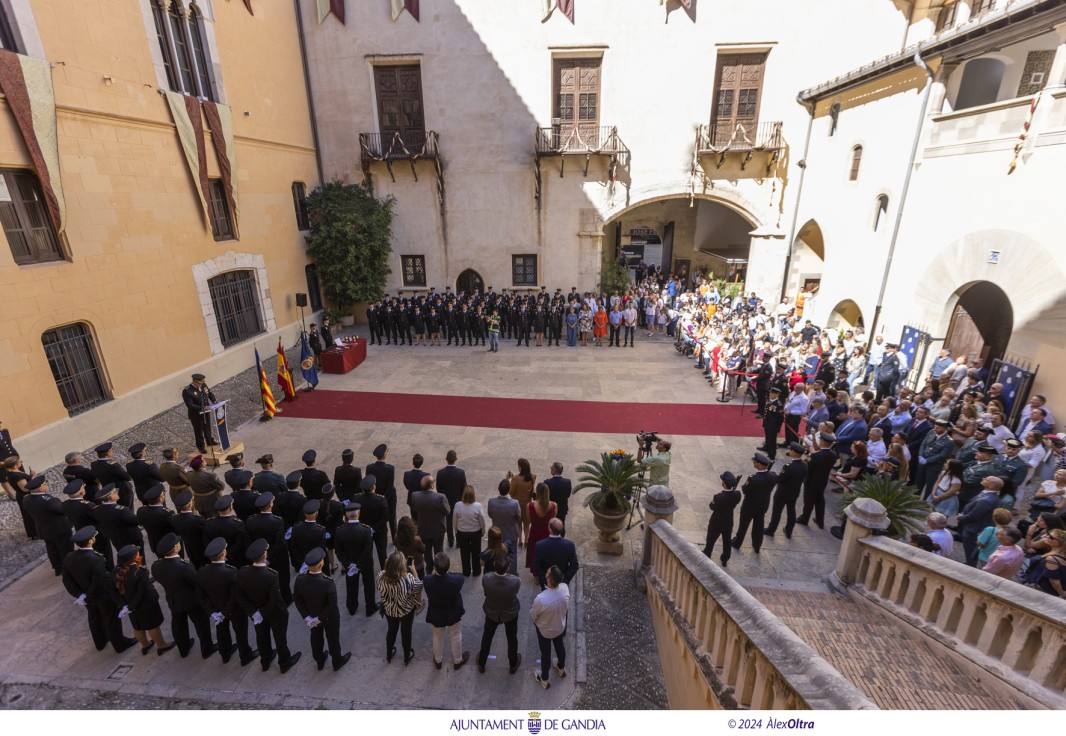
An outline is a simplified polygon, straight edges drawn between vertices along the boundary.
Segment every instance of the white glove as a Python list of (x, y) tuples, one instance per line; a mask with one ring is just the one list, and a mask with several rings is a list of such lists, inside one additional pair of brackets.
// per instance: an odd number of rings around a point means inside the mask
[(305, 622), (308, 628), (313, 628), (321, 623), (317, 617), (305, 616)]
[(130, 612), (128, 606), (124, 606), (118, 613), (118, 618), (121, 619), (127, 616)]
[(927, 464), (927, 460), (924, 456), (919, 456), (918, 459), (920, 465), (924, 465)]
[(328, 531), (324, 536), (324, 539), (328, 540), (331, 539), (331, 535)]
[(303, 564), (299, 569), (299, 574), (303, 574), (307, 572), (309, 568), (307, 564)]
[(258, 625), (263, 622), (263, 617), (261, 613), (257, 610), (253, 614), (251, 618), (253, 624)]
[(210, 616), (214, 624), (220, 625), (225, 621), (223, 614), (220, 612), (212, 612)]
[(81, 606), (86, 606), (86, 594), (82, 594), (77, 598), (75, 599), (74, 604)]
[(292, 527), (288, 528), (284, 536), (284, 538), (286, 541), (290, 540), (292, 535)]
[(357, 575), (359, 571), (358, 570), (357, 565), (353, 563), (348, 566), (346, 574), (349, 578)]

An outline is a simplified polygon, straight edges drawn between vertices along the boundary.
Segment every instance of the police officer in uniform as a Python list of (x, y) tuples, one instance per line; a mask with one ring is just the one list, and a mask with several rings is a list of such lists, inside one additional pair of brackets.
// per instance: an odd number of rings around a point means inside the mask
[[(289, 555), (293, 568), (299, 570), (303, 564), (303, 560), (307, 553), (316, 547), (325, 547), (330, 536), (326, 528), (317, 522), (322, 502), (317, 499), (311, 499), (306, 502), (303, 509), (304, 520), (293, 526), (288, 537)], [(327, 568), (327, 575), (331, 575), (331, 570)]]
[(214, 416), (210, 413), (206, 414), (202, 413), (217, 401), (215, 395), (207, 386), (204, 374), (196, 373), (191, 376), (192, 382), (182, 390), (182, 397), (187, 409), (187, 415), (193, 427), (196, 446), (200, 453), (207, 453), (207, 446), (216, 444), (213, 435)]
[(750, 523), (752, 527), (751, 539), (754, 552), (759, 553), (763, 539), (765, 515), (770, 505), (772, 491), (777, 482), (777, 475), (768, 469), (773, 464), (765, 454), (756, 452), (752, 459), (755, 470), (745, 483), (742, 489), (743, 496), (737, 533), (732, 540), (732, 549), (740, 549)]
[(741, 500), (741, 494), (736, 488), (740, 480), (733, 474), (729, 472), (723, 472), (720, 477), (722, 484), (722, 490), (716, 494), (709, 503), (711, 511), (711, 517), (708, 523), (706, 542), (703, 552), (708, 558), (712, 557), (715, 543), (721, 537), (723, 548), (721, 556), (721, 566), (726, 567), (732, 553), (731, 540), (734, 517), (734, 509)]
[(834, 434), (827, 432), (819, 432), (815, 439), (815, 446), (808, 465), (808, 472), (803, 491), (803, 508), (797, 523), (807, 526), (813, 512), (818, 528), (824, 529), (825, 492), (832, 469), (840, 456), (832, 448), (837, 439)]
[(784, 411), (779, 390), (776, 386), (771, 385), (769, 389), (769, 398), (765, 404), (763, 415), (762, 424), (764, 431), (764, 445), (756, 449), (766, 452), (772, 464), (775, 459), (779, 433), (784, 422)]
[(945, 463), (955, 450), (955, 446), (948, 431), (950, 424), (946, 419), (936, 419), (933, 431), (927, 432), (922, 440), (917, 458), (911, 458), (918, 466), (916, 473), (916, 486), (923, 497), (931, 491)]
[(23, 506), (33, 519), (35, 524), (38, 538), (44, 541), (48, 559), (53, 568), (55, 575), (60, 577), (65, 556), (73, 551), (72, 528), (59, 499), (48, 493), (48, 484), (44, 475), (38, 475), (29, 480), (24, 488), (30, 493), (23, 498)]
[(259, 655), (258, 650), (250, 648), (248, 634), (248, 617), (236, 601), (234, 593), (236, 568), (227, 564), (225, 539), (220, 537), (212, 540), (204, 550), (210, 562), (196, 571), (197, 596), (201, 606), (215, 625), (216, 642), (223, 662), (227, 664), (235, 651), (239, 653), (241, 666), (246, 666)]
[(345, 507), (345, 519), (334, 534), (335, 551), (340, 570), (344, 575), (346, 595), (346, 608), (350, 616), (354, 615), (359, 607), (359, 585), (361, 580), (367, 604), (366, 613), (367, 617), (372, 616), (378, 609), (375, 598), (375, 580), (373, 562), (373, 532), (371, 528), (360, 522), (361, 505), (350, 501)]
[[(1024, 483), (1029, 471), (1029, 465), (1018, 454), (1024, 446), (1023, 442), (1015, 438), (1006, 440), (1003, 454), (1000, 458), (1000, 475), (1008, 477), (1013, 483), (1013, 494), (1017, 495), (1019, 487)], [(37, 529), (40, 531), (40, 524)]]
[(786, 538), (791, 539), (796, 520), (796, 504), (808, 473), (808, 465), (802, 458), (805, 452), (805, 447), (801, 443), (793, 441), (789, 445), (790, 461), (784, 465), (778, 477), (777, 487), (773, 498), (770, 525), (765, 529), (764, 536), (773, 537), (780, 522), (783, 509), (786, 513), (786, 520), (784, 531)]
[(147, 534), (149, 549), (156, 550), (160, 542), (165, 536), (173, 531), (172, 520), (173, 513), (164, 505), (163, 494), (164, 489), (162, 483), (157, 483), (145, 491), (143, 501), (145, 505), (138, 509), (135, 515), (137, 521)]
[(362, 479), (362, 470), (353, 464), (355, 452), (351, 449), (345, 449), (341, 455), (342, 464), (335, 467), (333, 478), (337, 498), (344, 502), (348, 501), (359, 492), (359, 485)]
[[(377, 461), (365, 467), (364, 478), (372, 474), (375, 478), (376, 493), (387, 501), (388, 513), (387, 519), (389, 530), (394, 540), (396, 530), (396, 510), (397, 502), (395, 484), (395, 470), (394, 466), (385, 462), (388, 452), (387, 444), (379, 444), (372, 452)], [(364, 517), (367, 512), (364, 507)]]
[(753, 413), (761, 417), (765, 414), (766, 405), (773, 373), (772, 369), (769, 362), (762, 362), (757, 369), (753, 384), (754, 384), (757, 403), (756, 409)]
[(85, 498), (87, 486), (82, 479), (73, 479), (64, 486), (64, 493), (68, 496), (67, 500), (62, 502), (63, 511), (75, 532), (88, 526), (96, 527), (96, 536), (94, 542), (94, 548), (104, 559), (109, 572), (114, 567), (111, 544), (107, 538), (100, 530), (96, 516), (96, 506)]
[(228, 464), (232, 467), (224, 473), (223, 480), (233, 493), (239, 486), (236, 484), (236, 480), (244, 466), (244, 454), (239, 452), (228, 455), (225, 459)]
[(375, 476), (370, 475), (364, 477), (361, 483), (362, 493), (355, 497), (355, 501), (361, 506), (360, 517), (362, 523), (370, 527), (373, 533), (373, 542), (378, 554), (379, 569), (383, 569), (386, 555), (388, 524), (388, 508), (386, 500), (376, 492)]
[(118, 493), (118, 502), (124, 506), (132, 509), (134, 496), (133, 487), (133, 480), (125, 469), (113, 461), (113, 444), (107, 441), (94, 449), (99, 458), (91, 463), (91, 470), (101, 487), (110, 484), (114, 484)]
[(218, 650), (212, 641), (210, 621), (197, 596), (196, 571), (192, 565), (180, 558), (181, 541), (177, 534), (169, 533), (159, 543), (155, 550), (159, 558), (151, 567), (152, 576), (164, 589), (167, 603), (171, 613), (171, 625), (172, 637), (182, 658), (187, 657), (196, 641), (188, 635), (190, 619), (200, 639), (200, 649), (203, 660), (209, 657)]
[(300, 471), (293, 471), (286, 476), (286, 492), (274, 497), (274, 510), (283, 520), (286, 530), (290, 529), (302, 519), (302, 508), (307, 499), (303, 495), (298, 489), (303, 476)]
[(96, 516), (100, 524), (116, 549), (132, 544), (143, 551), (144, 547), (143, 536), (134, 513), (127, 507), (117, 503), (118, 492), (114, 484), (109, 484), (102, 487), (98, 492), (95, 499), (98, 504)]
[(235, 512), (242, 522), (246, 521), (257, 512), (256, 501), (258, 494), (251, 489), (254, 477), (253, 472), (243, 469), (229, 472), (233, 473), (231, 479), (235, 487), (232, 497)]
[(982, 491), (982, 482), (985, 477), (1001, 475), (1001, 464), (998, 460), (998, 454), (994, 446), (986, 443), (976, 447), (975, 461), (965, 468), (963, 474), (963, 486), (959, 493), (960, 508), (965, 507), (976, 495)]
[(194, 496), (190, 489), (185, 489), (174, 494), (176, 512), (170, 519), (172, 528), (179, 536), (182, 541), (184, 551), (193, 567), (200, 568), (207, 564), (207, 559), (205, 553), (204, 518), (195, 513), (193, 509)]
[(73, 536), (74, 549), (63, 559), (62, 578), (65, 589), (75, 599), (75, 603), (86, 609), (90, 632), (97, 651), (102, 651), (110, 642), (116, 653), (122, 653), (136, 644), (138, 640), (123, 635), (118, 607), (112, 594), (111, 579), (104, 558), (92, 548), (97, 529), (91, 524), (78, 530)]
[(233, 498), (227, 494), (216, 501), (214, 507), (216, 515), (205, 522), (203, 532), (204, 540), (210, 540), (220, 536), (226, 539), (228, 548), (232, 551), (236, 561), (238, 554), (247, 548), (248, 544), (247, 534), (243, 524), (237, 516), (233, 508)]
[(279, 575), (279, 585), (283, 599), (288, 604), (292, 602), (291, 578), (289, 564), (285, 525), (283, 519), (273, 513), (275, 502), (274, 495), (268, 492), (259, 496), (256, 500), (257, 513), (250, 517), (244, 525), (250, 542), (260, 539), (265, 539), (269, 545), (268, 563)]
[(306, 467), (300, 471), (302, 476), (301, 485), (304, 494), (307, 499), (321, 499), (321, 488), (329, 482), (329, 476), (324, 472), (314, 466), (317, 459), (317, 453), (314, 449), (306, 451), (302, 456), (302, 460)]
[(272, 454), (266, 454), (255, 460), (262, 468), (261, 472), (256, 473), (252, 483), (252, 488), (256, 493), (261, 494), (269, 492), (276, 497), (287, 490), (285, 477), (273, 470), (274, 460)]
[(145, 492), (155, 484), (165, 482), (157, 465), (146, 460), (146, 445), (141, 441), (128, 448), (133, 459), (125, 465), (127, 473), (132, 479), (135, 495), (143, 505)]
[[(263, 672), (268, 671), (276, 655), (283, 675), (301, 658), (301, 652), (291, 653), (287, 645), (288, 609), (281, 596), (277, 573), (267, 566), (268, 543), (261, 539), (252, 543), (247, 549), (246, 558), (250, 565), (237, 570), (235, 580), (235, 594), (237, 602), (255, 626), (257, 643)], [(272, 646), (272, 637), (277, 649)]]
[(89, 467), (85, 466), (82, 453), (76, 452), (71, 452), (64, 457), (67, 464), (63, 471), (64, 479), (69, 482), (75, 480), (80, 480), (84, 483), (86, 496), (90, 501), (94, 499), (101, 486)]
[(340, 619), (335, 582), (323, 573), (327, 553), (322, 547), (316, 547), (306, 554), (303, 561), (307, 571), (297, 577), (294, 587), (294, 600), (297, 610), (310, 630), (311, 650), (319, 671), (324, 669), (327, 658), (323, 643), (328, 643), (328, 649), (334, 671), (341, 669), (351, 658), (351, 652), (341, 654), (340, 635)]

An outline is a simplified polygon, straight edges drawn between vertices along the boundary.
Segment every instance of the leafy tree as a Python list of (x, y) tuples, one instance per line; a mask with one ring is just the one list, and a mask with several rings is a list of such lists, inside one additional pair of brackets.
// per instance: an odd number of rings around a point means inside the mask
[(614, 293), (623, 294), (629, 289), (631, 285), (629, 269), (619, 264), (617, 260), (612, 260), (603, 266), (601, 272), (600, 291), (609, 295)]
[(306, 199), (311, 229), (307, 239), (308, 253), (317, 263), (321, 286), (326, 297), (345, 311), (358, 302), (375, 301), (384, 295), (387, 278), (391, 272), (389, 265), (394, 198), (377, 199), (365, 188), (359, 185), (347, 185), (336, 179), (315, 189)]

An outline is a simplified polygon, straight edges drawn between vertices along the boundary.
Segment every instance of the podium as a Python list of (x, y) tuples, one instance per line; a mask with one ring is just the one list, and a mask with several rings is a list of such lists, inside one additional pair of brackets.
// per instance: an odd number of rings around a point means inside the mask
[(244, 451), (244, 446), (242, 442), (231, 443), (229, 439), (226, 406), (229, 400), (223, 400), (210, 406), (202, 412), (205, 425), (209, 422), (214, 422), (218, 443), (208, 446), (208, 452), (204, 454), (205, 465), (217, 467), (224, 463), (227, 456), (235, 453)]

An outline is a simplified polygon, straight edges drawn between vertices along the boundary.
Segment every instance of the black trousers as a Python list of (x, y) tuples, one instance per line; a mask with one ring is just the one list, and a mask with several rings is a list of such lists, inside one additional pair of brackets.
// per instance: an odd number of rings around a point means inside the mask
[(292, 571), (287, 558), (287, 554), (281, 554), (276, 561), (272, 561), (272, 567), (278, 572), (279, 578), (279, 585), (282, 598), (286, 604), (291, 604), (293, 600), (291, 581), (291, 575)]
[(126, 638), (122, 629), (121, 621), (118, 617), (118, 607), (109, 599), (92, 603), (87, 603), (85, 607), (87, 612), (89, 627), (94, 644), (97, 650), (103, 650), (109, 642), (117, 653), (124, 647)]
[(753, 550), (757, 552), (761, 549), (764, 532), (765, 508), (757, 509), (746, 508), (742, 506), (736, 535), (733, 541), (733, 546), (738, 549), (743, 542), (750, 524), (751, 526), (751, 540)]
[(768, 398), (768, 390), (769, 386), (767, 385), (756, 384), (755, 393), (756, 391), (757, 409), (757, 414), (764, 414), (767, 400)]
[(58, 537), (50, 538), (45, 540), (46, 551), (49, 561), (57, 575), (61, 575), (63, 561), (66, 555), (73, 551), (72, 534), (68, 533)]
[(449, 548), (455, 547), (455, 534), (453, 524), (454, 504), (460, 499), (453, 500), (448, 498), (449, 510), (446, 517), (446, 535)]
[(523, 326), (518, 329), (516, 333), (517, 337), (517, 341), (516, 346), (521, 346), (523, 338), (527, 347), (529, 346), (530, 330), (528, 326)]
[(501, 623), (504, 625), (507, 642), (508, 661), (510, 669), (516, 667), (518, 663), (517, 617), (508, 621), (502, 622), (496, 621), (486, 617), (484, 627), (481, 646), (478, 656), (478, 665), (484, 667), (488, 657), (490, 648), (497, 629)]
[(714, 525), (709, 522), (705, 546), (702, 552), (709, 558), (713, 556), (713, 549), (719, 538), (721, 538), (723, 548), (722, 553), (720, 558), (723, 564), (727, 563), (731, 556), (732, 550), (731, 544), (732, 526), (727, 527)]
[(313, 657), (317, 663), (323, 663), (326, 658), (326, 647), (328, 644), (328, 654), (335, 664), (339, 661), (342, 655), (340, 643), (340, 625), (338, 619), (328, 623), (324, 622), (310, 629), (310, 641)]
[(373, 529), (373, 540), (379, 563), (379, 569), (383, 569), (385, 564), (387, 545), (388, 541), (385, 529)]
[(19, 509), (24, 528), (27, 538), (32, 539), (37, 538), (37, 532), (35, 522), (30, 514), (24, 507), (23, 500), (29, 493), (16, 489), (16, 502)]
[(386, 642), (387, 652), (390, 652), (395, 646), (398, 631), (400, 634), (402, 647), (405, 657), (411, 653), (412, 629), (414, 615), (414, 610), (403, 617), (398, 617), (386, 616), (388, 626), (386, 636)]
[(210, 620), (206, 612), (198, 605), (188, 611), (179, 611), (171, 610), (171, 626), (172, 636), (183, 656), (191, 649), (193, 643), (190, 638), (189, 625), (190, 619), (200, 640), (201, 653), (205, 658), (212, 653), (212, 641)]
[[(388, 506), (390, 535), (395, 545), (395, 536), (397, 528), (397, 499), (395, 489), (382, 493), (386, 500)], [(380, 565), (384, 566), (383, 561)]]
[(368, 608), (375, 603), (375, 597), (374, 576), (372, 570), (359, 570), (354, 576), (345, 576), (345, 602), (347, 610), (353, 616), (359, 605), (359, 588), (361, 583)]
[(252, 651), (249, 643), (248, 630), (248, 616), (241, 612), (231, 616), (215, 627), (216, 640), (220, 651), (228, 657), (228, 653), (236, 640), (238, 652), (242, 660), (248, 660)]
[(813, 512), (816, 524), (822, 529), (824, 525), (825, 499), (827, 480), (814, 483), (805, 483), (803, 493), (803, 506), (799, 521), (804, 524), (808, 523)]
[(800, 441), (800, 423), (803, 417), (802, 415), (786, 414), (784, 422), (785, 424), (785, 430), (784, 445), (796, 441)]
[(444, 543), (444, 537), (432, 539), (422, 539), (425, 546), (424, 557), (427, 570), (433, 570), (433, 557), (438, 553), (443, 551)]
[(765, 530), (765, 534), (770, 535), (774, 534), (778, 528), (783, 511), (785, 512), (786, 520), (784, 531), (785, 535), (790, 538), (796, 522), (796, 503), (798, 499), (798, 495), (790, 493), (786, 496), (777, 490), (773, 498), (770, 522)]
[[(286, 611), (269, 619), (264, 618), (263, 622), (255, 625), (256, 640), (260, 655), (261, 662), (265, 663), (270, 662), (275, 653), (275, 646), (279, 662), (283, 666), (290, 662), (292, 656), (287, 644), (287, 635), (288, 613)], [(272, 636), (274, 646), (272, 648)]]
[(621, 327), (609, 323), (609, 345), (620, 346), (620, 339)]
[(551, 327), (550, 329), (548, 339), (549, 344), (553, 339), (556, 346), (559, 346), (559, 342), (561, 338), (562, 332), (561, 325)]
[(775, 460), (778, 440), (781, 425), (779, 421), (769, 423), (769, 427), (764, 421), (764, 442), (763, 446), (767, 455), (771, 461)]
[(468, 532), (456, 531), (463, 576), (478, 576), (481, 572), (480, 556), (482, 535), (480, 531), (476, 532)]
[(211, 428), (212, 419), (210, 415), (198, 415), (194, 417), (190, 416), (189, 419), (192, 425), (194, 433), (196, 447), (202, 452), (206, 452), (207, 443), (213, 443), (213, 434)]

